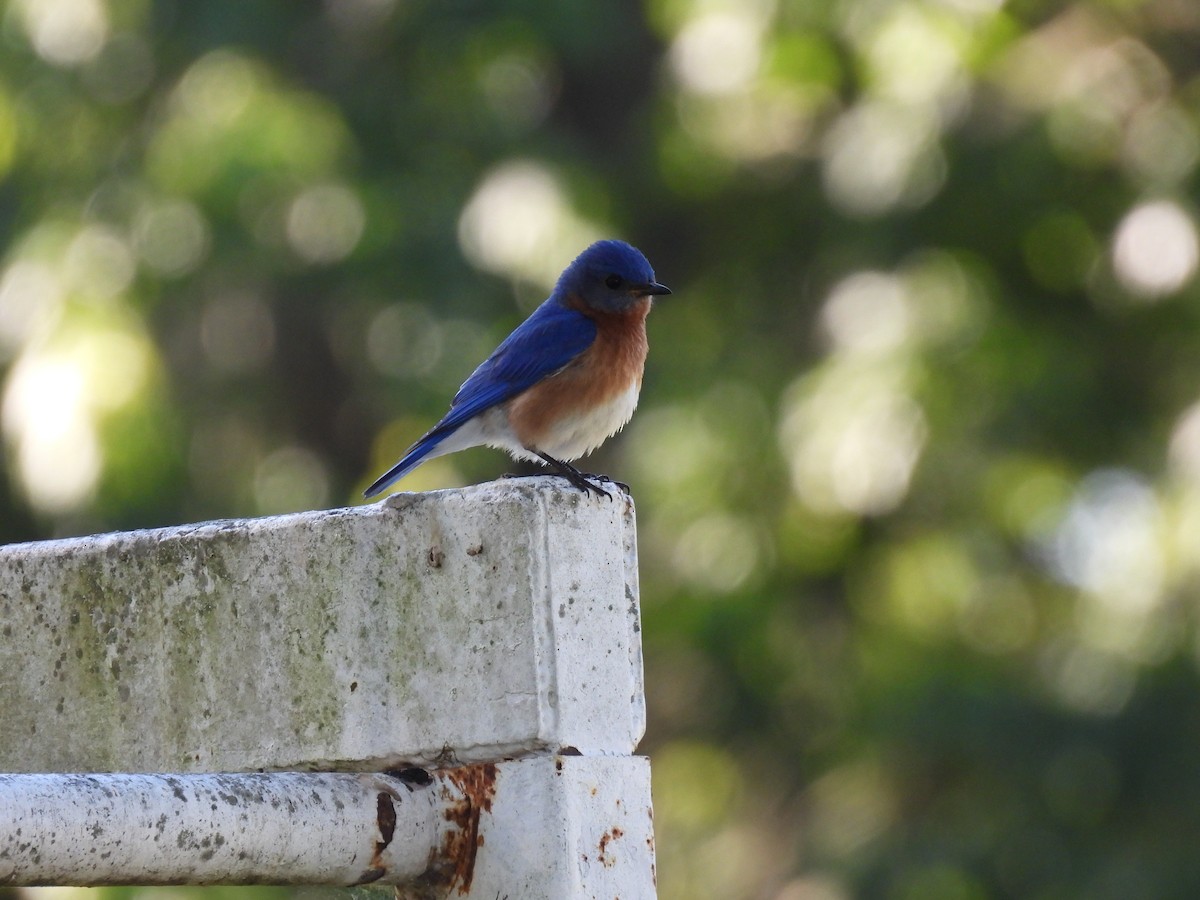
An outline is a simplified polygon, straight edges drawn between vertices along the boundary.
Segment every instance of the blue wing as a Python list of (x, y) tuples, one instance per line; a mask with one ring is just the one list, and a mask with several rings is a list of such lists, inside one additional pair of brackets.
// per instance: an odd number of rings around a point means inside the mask
[(460, 387), (452, 402), (450, 411), (425, 435), (411, 447), (400, 461), (366, 490), (365, 497), (374, 496), (417, 466), (443, 439), (471, 419), (488, 409), (511, 398), (561, 369), (586, 350), (595, 341), (596, 325), (591, 319), (551, 298), (544, 303), (500, 344)]
[(462, 385), (452, 401), (451, 410), (434, 429), (453, 429), (485, 410), (512, 397), (561, 369), (592, 345), (596, 334), (596, 325), (591, 319), (552, 300), (548, 300), (504, 340)]

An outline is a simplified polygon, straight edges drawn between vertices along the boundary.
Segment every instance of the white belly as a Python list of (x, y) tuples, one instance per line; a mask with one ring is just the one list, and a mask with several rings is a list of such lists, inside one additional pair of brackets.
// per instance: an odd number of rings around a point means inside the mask
[[(588, 412), (566, 415), (556, 423), (535, 449), (559, 459), (569, 461), (584, 456), (622, 428), (632, 417), (639, 399), (639, 386), (635, 381), (626, 390)], [(464, 424), (427, 455), (428, 459), (483, 444), (505, 450), (517, 459), (540, 461), (536, 454), (526, 449), (514, 434), (501, 407), (492, 407)]]
[(589, 453), (609, 437), (621, 429), (631, 418), (637, 406), (639, 395), (639, 386), (635, 381), (624, 391), (586, 413), (578, 413), (564, 417), (551, 429), (549, 434), (537, 449), (562, 460), (574, 460)]

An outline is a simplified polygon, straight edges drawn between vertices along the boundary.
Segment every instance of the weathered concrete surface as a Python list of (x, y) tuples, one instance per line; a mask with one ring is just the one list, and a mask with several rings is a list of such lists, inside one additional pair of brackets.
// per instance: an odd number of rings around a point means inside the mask
[(643, 733), (644, 716), (633, 508), (627, 497), (587, 498), (558, 479), (535, 477), (425, 494), (399, 494), (372, 506), (0, 547), (0, 772), (203, 772), (296, 769), (373, 770), (407, 763), (479, 761), (573, 746), (586, 754), (630, 754)]
[(463, 799), (443, 800), (439, 784), (426, 777), (421, 785), (382, 775), (315, 773), (168, 775), (103, 773), (82, 775), (52, 774), (0, 775), (0, 885), (204, 884), (249, 883), (346, 885), (417, 880), (433, 867), (448, 834), (458, 827), (443, 814)]
[[(652, 900), (657, 895), (649, 761), (643, 757), (594, 757), (556, 756), (498, 764), (494, 801), (481, 819), (479, 848), (470, 882), (454, 881), (452, 897), (464, 895), (485, 900), (508, 897), (512, 900)], [(405, 894), (402, 888), (397, 895), (404, 900), (425, 900), (426, 894)]]
[(464, 896), (557, 900), (615, 897), (644, 900), (655, 896), (655, 870), (648, 762), (644, 758), (551, 756), (425, 772), (412, 771), (402, 776), (296, 773), (217, 775), (0, 775), (0, 885), (69, 884), (259, 883), (344, 885), (373, 883), (401, 885), (398, 895), (409, 900)]

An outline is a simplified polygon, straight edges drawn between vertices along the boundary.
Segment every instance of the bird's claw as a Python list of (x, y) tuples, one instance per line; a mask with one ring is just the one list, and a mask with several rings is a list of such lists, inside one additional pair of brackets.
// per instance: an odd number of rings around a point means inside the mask
[(596, 482), (615, 485), (629, 494), (629, 487), (619, 482), (615, 482), (607, 476), (583, 473), (569, 463), (557, 459), (541, 451), (534, 451), (540, 458), (554, 469), (554, 474), (558, 474), (566, 478), (575, 487), (587, 494), (594, 493), (602, 496), (611, 501), (613, 497), (610, 493), (599, 486)]
[(573, 477), (569, 475), (565, 476), (571, 484), (583, 491), (586, 495), (593, 492), (611, 501), (612, 497), (611, 493), (605, 490), (589, 479), (597, 477), (580, 473), (576, 473), (578, 477)]
[(583, 477), (587, 479), (599, 482), (602, 484), (611, 484), (627, 494), (631, 493), (631, 489), (629, 485), (623, 482), (617, 481), (604, 474), (584, 473)]

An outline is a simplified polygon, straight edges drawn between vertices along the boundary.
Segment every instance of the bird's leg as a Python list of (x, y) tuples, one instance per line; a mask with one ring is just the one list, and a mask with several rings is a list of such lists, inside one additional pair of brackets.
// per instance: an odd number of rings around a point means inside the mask
[(565, 462), (540, 451), (535, 451), (536, 455), (553, 468), (573, 485), (585, 493), (595, 492), (611, 500), (611, 494), (588, 480), (586, 476), (573, 466)]

